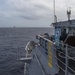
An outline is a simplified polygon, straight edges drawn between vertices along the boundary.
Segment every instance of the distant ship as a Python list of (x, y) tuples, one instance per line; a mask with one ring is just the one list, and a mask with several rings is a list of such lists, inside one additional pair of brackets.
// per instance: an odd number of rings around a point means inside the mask
[(15, 25), (14, 28), (16, 28)]

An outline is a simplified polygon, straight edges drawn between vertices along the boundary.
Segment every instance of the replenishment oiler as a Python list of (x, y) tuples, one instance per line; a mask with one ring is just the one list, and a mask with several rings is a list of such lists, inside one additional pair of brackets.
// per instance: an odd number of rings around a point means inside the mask
[(51, 24), (54, 27), (55, 31), (54, 35), (49, 36), (47, 33), (38, 35), (36, 37), (37, 41), (33, 42), (35, 41), (29, 41), (26, 46), (25, 48), (26, 52), (26, 54), (25, 58), (18, 58), (19, 61), (21, 61), (25, 62), (24, 69), (24, 75), (75, 75), (75, 20), (70, 20), (71, 10), (67, 10), (68, 20), (66, 21), (57, 22), (56, 14), (55, 16), (54, 14), (55, 20), (55, 22)]

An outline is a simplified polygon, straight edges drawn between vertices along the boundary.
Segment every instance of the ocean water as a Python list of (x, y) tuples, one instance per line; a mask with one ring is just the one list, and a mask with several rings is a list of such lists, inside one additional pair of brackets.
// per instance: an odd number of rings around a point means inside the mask
[(54, 32), (53, 28), (0, 28), (0, 75), (23, 75), (24, 73), (24, 62), (21, 62), (17, 60), (17, 53), (18, 49), (20, 52), (20, 56), (23, 55), (24, 56), (25, 55), (24, 51), (26, 50), (24, 50), (26, 43), (27, 45), (27, 42), (31, 40), (35, 41), (35, 39), (36, 41), (35, 36), (39, 34), (48, 33), (50, 35), (52, 35)]

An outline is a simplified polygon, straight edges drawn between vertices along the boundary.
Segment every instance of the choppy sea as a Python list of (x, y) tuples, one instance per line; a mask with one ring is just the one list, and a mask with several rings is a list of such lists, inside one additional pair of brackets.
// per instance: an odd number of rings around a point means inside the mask
[(23, 75), (24, 73), (24, 62), (19, 62), (17, 59), (17, 55), (18, 49), (20, 51), (20, 55), (25, 55), (24, 51), (26, 50), (24, 50), (26, 43), (27, 45), (27, 42), (31, 40), (35, 41), (35, 39), (36, 41), (35, 36), (39, 34), (47, 33), (51, 35), (52, 35), (54, 31), (53, 28), (0, 28), (0, 75)]

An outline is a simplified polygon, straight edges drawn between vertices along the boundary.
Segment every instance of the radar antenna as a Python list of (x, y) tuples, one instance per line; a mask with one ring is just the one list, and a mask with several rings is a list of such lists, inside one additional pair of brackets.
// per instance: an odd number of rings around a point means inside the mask
[(68, 10), (67, 11), (68, 21), (70, 21), (71, 13), (71, 7), (70, 7), (66, 9)]

